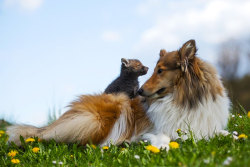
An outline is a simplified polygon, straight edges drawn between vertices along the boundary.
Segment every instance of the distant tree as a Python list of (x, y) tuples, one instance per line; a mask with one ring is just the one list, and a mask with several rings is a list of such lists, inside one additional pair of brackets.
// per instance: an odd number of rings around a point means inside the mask
[[(250, 64), (250, 38), (247, 43), (247, 60), (248, 62), (246, 63)], [(247, 73), (250, 73), (250, 69), (249, 67)]]
[[(241, 111), (243, 110), (238, 110), (239, 106), (243, 106), (246, 110), (250, 110), (250, 66), (249, 68), (250, 62), (250, 38), (247, 42), (247, 40), (230, 40), (223, 43), (219, 46), (219, 49), (217, 62), (218, 68), (223, 80), (224, 84), (227, 89), (230, 98), (232, 103), (233, 103), (234, 112)], [(247, 65), (247, 69), (242, 69), (243, 65)], [(240, 75), (239, 72), (244, 72), (244, 75)]]
[(240, 44), (235, 40), (230, 40), (221, 44), (219, 51), (217, 62), (221, 76), (226, 80), (231, 80), (236, 78), (238, 73), (239, 65), (240, 61), (241, 49)]

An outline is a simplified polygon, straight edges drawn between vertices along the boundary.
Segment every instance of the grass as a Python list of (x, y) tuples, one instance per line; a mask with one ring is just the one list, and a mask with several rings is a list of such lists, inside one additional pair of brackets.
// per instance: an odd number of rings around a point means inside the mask
[[(185, 141), (179, 140), (175, 141), (179, 144), (179, 148), (169, 150), (168, 152), (162, 149), (157, 153), (147, 150), (146, 147), (151, 143), (143, 142), (129, 144), (125, 143), (121, 146), (115, 146), (113, 145), (106, 149), (89, 145), (85, 146), (78, 146), (77, 143), (73, 144), (56, 143), (55, 141), (39, 142), (37, 138), (32, 142), (26, 143), (21, 137), (22, 147), (18, 147), (13, 144), (9, 145), (6, 143), (7, 137), (5, 133), (0, 136), (0, 166), (79, 166), (140, 166), (225, 166), (227, 163), (230, 166), (249, 166), (250, 162), (250, 142), (249, 137), (245, 139), (234, 139), (232, 135), (233, 131), (237, 131), (239, 136), (242, 133), (248, 136), (250, 135), (250, 118), (246, 114), (242, 115), (235, 114), (233, 117), (231, 115), (228, 125), (228, 131), (231, 133), (227, 136), (219, 135), (209, 140), (202, 140), (196, 141), (191, 138)], [(19, 152), (13, 157), (9, 156), (8, 154), (11, 150), (15, 150)], [(39, 147), (39, 151), (35, 153), (31, 150), (35, 147)], [(14, 164), (14, 159), (17, 159), (21, 162)]]

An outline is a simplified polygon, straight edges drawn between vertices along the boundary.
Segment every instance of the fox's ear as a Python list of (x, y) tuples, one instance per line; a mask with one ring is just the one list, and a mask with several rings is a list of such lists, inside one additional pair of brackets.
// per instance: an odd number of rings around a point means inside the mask
[(167, 53), (165, 49), (161, 49), (160, 52), (160, 57), (164, 56), (165, 54), (166, 56), (166, 52)]
[(127, 68), (129, 66), (129, 62), (128, 59), (122, 58), (121, 59), (122, 64), (124, 64)]
[(180, 63), (179, 63), (181, 66), (181, 70), (184, 72), (186, 72), (187, 67), (190, 61), (191, 63), (195, 58), (195, 57), (197, 50), (195, 40), (190, 40), (183, 44), (183, 46), (179, 49)]

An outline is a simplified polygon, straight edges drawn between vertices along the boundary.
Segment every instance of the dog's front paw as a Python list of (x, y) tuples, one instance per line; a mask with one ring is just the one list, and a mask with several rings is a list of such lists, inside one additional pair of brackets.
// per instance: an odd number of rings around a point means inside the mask
[(170, 138), (167, 136), (161, 133), (162, 134), (156, 134), (158, 135), (147, 133), (143, 135), (143, 139), (149, 140), (153, 146), (155, 146), (159, 148), (162, 148), (168, 151), (169, 149)]

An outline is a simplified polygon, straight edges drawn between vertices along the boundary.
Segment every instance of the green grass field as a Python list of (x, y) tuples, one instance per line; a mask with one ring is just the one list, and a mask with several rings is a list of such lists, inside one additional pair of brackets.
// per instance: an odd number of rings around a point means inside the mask
[[(231, 116), (228, 125), (227, 131), (231, 133), (227, 136), (219, 135), (209, 140), (204, 140), (196, 141), (190, 138), (185, 141), (179, 140), (175, 141), (179, 144), (179, 148), (171, 148), (168, 152), (162, 149), (158, 152), (153, 152), (146, 149), (149, 144), (151, 143), (143, 142), (129, 144), (125, 143), (121, 146), (111, 146), (108, 148), (104, 149), (97, 146), (95, 149), (93, 145), (79, 146), (75, 143), (69, 144), (57, 143), (53, 141), (46, 142), (40, 141), (36, 138), (34, 142), (26, 142), (22, 139), (23, 147), (18, 147), (13, 144), (9, 145), (6, 143), (7, 137), (5, 133), (5, 127), (1, 126), (2, 130), (0, 140), (0, 166), (110, 166), (185, 166), (223, 166), (227, 165), (232, 166), (250, 166), (250, 141), (248, 137), (250, 134), (250, 113), (240, 115), (236, 114)], [(239, 137), (238, 139), (233, 138), (233, 134)], [(245, 134), (245, 136), (240, 134)]]

